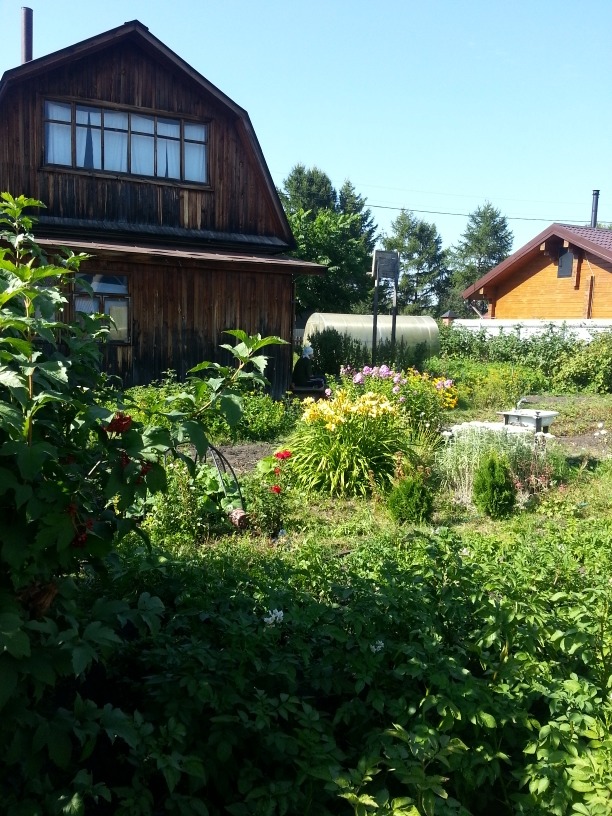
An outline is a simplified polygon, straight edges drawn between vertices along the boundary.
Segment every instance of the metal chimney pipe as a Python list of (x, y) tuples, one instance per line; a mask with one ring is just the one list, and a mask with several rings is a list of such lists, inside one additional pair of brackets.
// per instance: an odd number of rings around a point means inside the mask
[(22, 64), (31, 61), (33, 57), (33, 12), (31, 8), (25, 7), (21, 8), (22, 15), (21, 19), (22, 49)]
[(596, 229), (597, 225), (598, 209), (599, 190), (593, 190), (592, 212), (591, 219), (591, 227)]

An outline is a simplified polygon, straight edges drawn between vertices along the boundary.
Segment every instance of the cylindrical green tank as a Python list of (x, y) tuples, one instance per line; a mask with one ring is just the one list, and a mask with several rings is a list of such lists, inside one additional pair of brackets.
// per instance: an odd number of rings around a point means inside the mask
[[(315, 312), (309, 317), (304, 330), (304, 345), (308, 344), (311, 336), (326, 329), (334, 329), (342, 335), (346, 334), (368, 347), (372, 347), (373, 331), (373, 315), (363, 315)], [(404, 342), (409, 349), (425, 343), (428, 357), (438, 353), (440, 346), (438, 325), (431, 316), (396, 316), (396, 343)], [(388, 315), (377, 315), (377, 343), (391, 339), (392, 317)]]

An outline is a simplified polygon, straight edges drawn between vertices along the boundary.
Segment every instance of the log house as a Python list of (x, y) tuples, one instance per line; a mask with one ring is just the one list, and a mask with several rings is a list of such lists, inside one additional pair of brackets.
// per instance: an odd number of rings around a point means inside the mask
[[(287, 256), (296, 244), (247, 113), (155, 37), (137, 20), (7, 71), (0, 82), (0, 189), (43, 201), (35, 233), (41, 244), (51, 251), (61, 246), (93, 256), (80, 267), (95, 291), (93, 299), (75, 283), (69, 294), (68, 319), (80, 311), (101, 311), (113, 317), (114, 326), (104, 347), (105, 369), (121, 377), (125, 386), (148, 383), (172, 369), (182, 379), (190, 368), (203, 360), (226, 360), (219, 343), (233, 341), (222, 331), (239, 327), (251, 334), (277, 335), (292, 343), (294, 324), (294, 284), (297, 274), (322, 274), (325, 268)], [(292, 347), (270, 346), (267, 374), (275, 396), (282, 394), (290, 384)]]
[(612, 230), (600, 228), (553, 224), (461, 293), (465, 300), (487, 300), (489, 305), (487, 317), (502, 319), (591, 319), (612, 318)]

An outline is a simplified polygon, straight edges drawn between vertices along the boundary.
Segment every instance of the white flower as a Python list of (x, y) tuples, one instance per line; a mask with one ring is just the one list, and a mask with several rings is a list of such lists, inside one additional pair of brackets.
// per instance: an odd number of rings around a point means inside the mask
[(371, 643), (369, 649), (370, 647), (371, 652), (375, 654), (376, 653), (380, 651), (384, 648), (384, 643), (382, 640), (378, 640), (372, 644)]
[(459, 551), (459, 555), (463, 557), (470, 557), (472, 554), (470, 549), (466, 547), (464, 547)]
[(268, 610), (268, 617), (263, 618), (264, 623), (268, 625), (274, 625), (277, 623), (282, 623), (284, 615), (282, 610), (275, 609), (273, 610)]

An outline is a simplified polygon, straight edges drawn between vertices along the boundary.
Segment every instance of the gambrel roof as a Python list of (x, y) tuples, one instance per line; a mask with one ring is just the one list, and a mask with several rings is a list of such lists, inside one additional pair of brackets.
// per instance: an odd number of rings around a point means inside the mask
[(509, 277), (525, 262), (536, 256), (540, 251), (542, 245), (553, 240), (557, 240), (561, 243), (567, 241), (571, 246), (579, 248), (605, 261), (612, 263), (612, 230), (585, 226), (577, 226), (554, 223), (503, 261), (462, 292), (462, 297), (467, 300), (471, 298), (478, 297), (481, 290), (494, 286)]
[[(47, 55), (30, 61), (5, 72), (0, 80), (0, 105), (6, 95), (16, 84), (35, 78), (55, 69), (65, 67), (71, 63), (118, 45), (136, 46), (158, 62), (193, 84), (198, 91), (209, 96), (233, 119), (246, 147), (251, 153), (255, 165), (259, 168), (262, 185), (269, 197), (269, 202), (283, 229), (279, 249), (285, 250), (294, 248), (295, 242), (279, 197), (251, 122), (248, 113), (157, 38), (139, 20), (135, 20)], [(208, 237), (193, 231), (192, 238), (200, 239)]]

